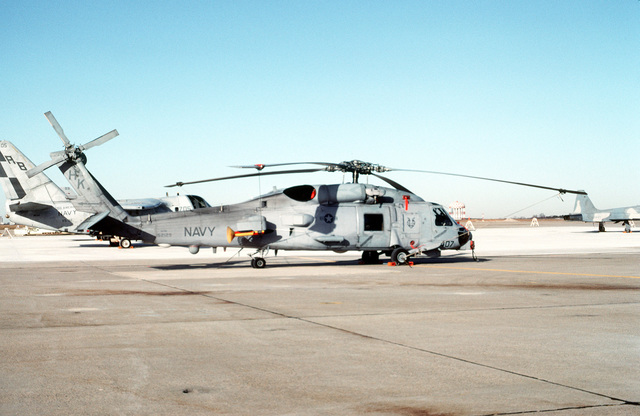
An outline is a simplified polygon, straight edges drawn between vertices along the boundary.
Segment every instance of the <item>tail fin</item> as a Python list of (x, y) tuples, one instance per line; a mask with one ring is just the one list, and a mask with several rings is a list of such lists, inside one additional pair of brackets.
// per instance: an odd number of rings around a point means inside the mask
[(84, 210), (99, 213), (108, 212), (113, 219), (126, 222), (128, 215), (121, 206), (108, 192), (87, 169), (81, 159), (78, 160), (66, 161), (59, 166), (60, 170), (83, 201), (78, 205)]
[(588, 196), (589, 195), (577, 195), (576, 198), (573, 214), (592, 214), (598, 211), (598, 210), (594, 205)]
[(155, 236), (145, 232), (139, 224), (133, 224), (133, 220), (122, 207), (108, 192), (87, 169), (82, 160), (80, 158), (73, 160), (68, 160), (61, 164), (59, 168), (80, 197), (84, 199), (84, 204), (89, 204), (92, 210), (97, 213), (82, 224), (77, 228), (85, 228), (130, 239), (141, 240), (151, 242), (155, 241)]
[(42, 172), (30, 178), (25, 173), (35, 165), (9, 141), (0, 141), (0, 182), (6, 196), (8, 209), (13, 212), (29, 209), (30, 210), (46, 209), (58, 203), (69, 201), (64, 192)]

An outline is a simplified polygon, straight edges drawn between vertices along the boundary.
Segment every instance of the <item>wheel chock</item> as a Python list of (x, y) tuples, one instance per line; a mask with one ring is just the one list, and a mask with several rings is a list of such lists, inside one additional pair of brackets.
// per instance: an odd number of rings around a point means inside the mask
[[(395, 262), (388, 262), (387, 265), (390, 266), (400, 266), (402, 265)], [(404, 264), (404, 265), (413, 266), (414, 264), (414, 262), (413, 261), (409, 261)]]

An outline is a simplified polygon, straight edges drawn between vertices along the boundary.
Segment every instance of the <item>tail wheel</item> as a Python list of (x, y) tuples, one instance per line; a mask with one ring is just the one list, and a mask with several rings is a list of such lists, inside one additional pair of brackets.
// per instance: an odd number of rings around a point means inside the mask
[(391, 256), (391, 260), (396, 263), (399, 264), (406, 264), (408, 261), (408, 251), (402, 248), (397, 248), (392, 252)]
[(254, 258), (252, 258), (251, 262), (251, 266), (254, 268), (263, 268), (266, 266), (266, 262), (264, 258), (258, 257)]

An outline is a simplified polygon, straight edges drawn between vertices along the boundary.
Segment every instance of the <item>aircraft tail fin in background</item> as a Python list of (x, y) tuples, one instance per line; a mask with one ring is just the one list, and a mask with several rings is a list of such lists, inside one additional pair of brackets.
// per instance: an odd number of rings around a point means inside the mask
[(592, 214), (598, 211), (598, 210), (594, 205), (588, 196), (589, 195), (577, 195), (576, 198), (574, 207), (573, 214)]
[(34, 210), (50, 208), (58, 203), (69, 201), (64, 192), (42, 172), (29, 178), (25, 172), (34, 167), (33, 163), (9, 141), (0, 141), (0, 182), (6, 196), (9, 210), (15, 212), (23, 210)]

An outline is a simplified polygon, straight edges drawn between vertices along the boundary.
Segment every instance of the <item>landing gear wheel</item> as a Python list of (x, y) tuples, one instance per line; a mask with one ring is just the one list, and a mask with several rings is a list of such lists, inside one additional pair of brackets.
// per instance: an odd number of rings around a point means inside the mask
[(129, 239), (123, 238), (125, 239), (121, 239), (119, 243), (119, 246), (124, 249), (127, 249), (131, 247), (131, 242)]
[(408, 260), (408, 251), (402, 248), (397, 248), (392, 252), (391, 256), (391, 260), (397, 264), (399, 265), (403, 264), (407, 264)]
[(376, 251), (363, 251), (362, 256), (362, 263), (367, 264), (378, 264), (379, 262), (379, 253)]
[(252, 258), (251, 262), (251, 266), (254, 268), (263, 268), (266, 266), (266, 262), (264, 258), (256, 257), (257, 258)]
[(601, 232), (605, 232), (605, 228), (604, 223), (600, 222), (599, 224), (599, 228), (598, 231)]

